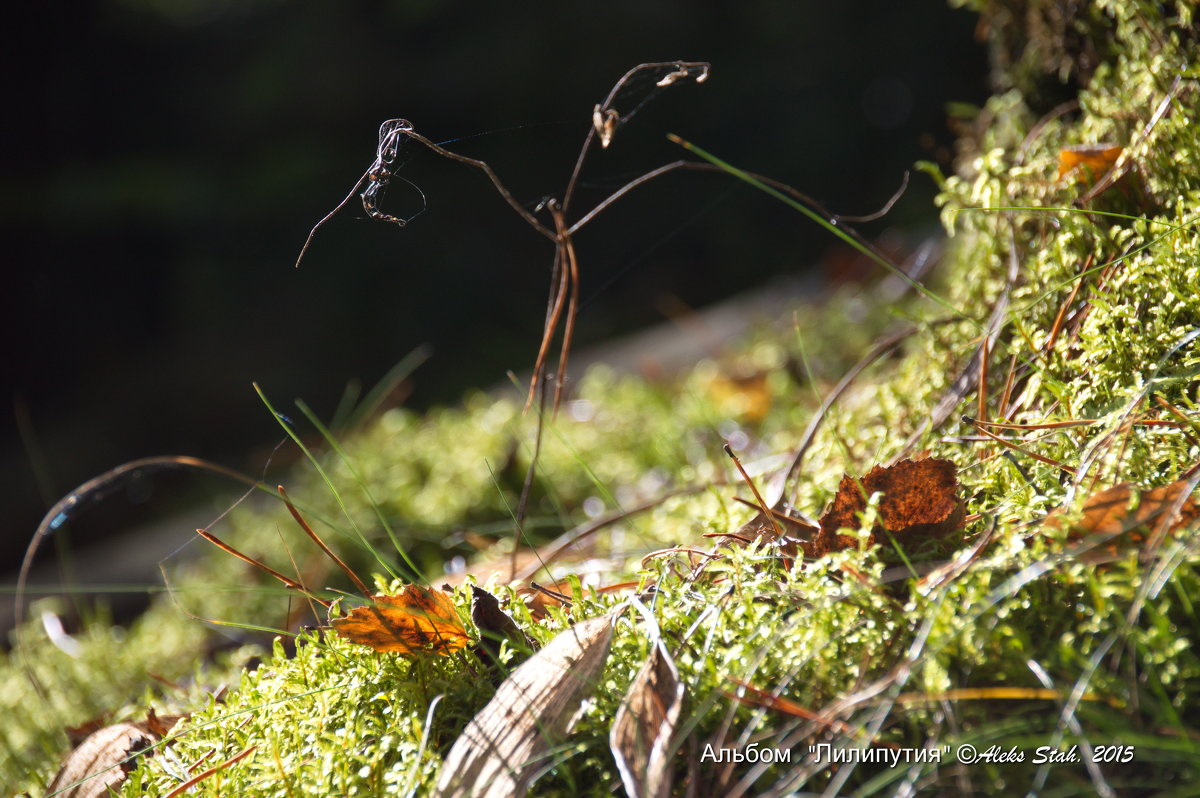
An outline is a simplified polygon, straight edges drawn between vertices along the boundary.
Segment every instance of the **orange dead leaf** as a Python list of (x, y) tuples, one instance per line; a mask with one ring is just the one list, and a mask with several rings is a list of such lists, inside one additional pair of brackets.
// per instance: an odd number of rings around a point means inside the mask
[(902, 460), (889, 467), (876, 466), (859, 481), (845, 474), (832, 504), (820, 520), (820, 532), (815, 541), (803, 545), (807, 556), (814, 557), (855, 545), (854, 538), (838, 534), (839, 529), (857, 529), (860, 523), (858, 515), (867, 508), (867, 497), (878, 491), (883, 494), (878, 510), (878, 520), (868, 540), (871, 545), (888, 542), (887, 531), (900, 541), (931, 537), (941, 537), (962, 526), (965, 515), (964, 504), (957, 494), (956, 465), (950, 461), (930, 458), (919, 460)]
[[(1189, 480), (1185, 479), (1140, 493), (1128, 483), (1121, 483), (1093, 494), (1084, 504), (1080, 518), (1072, 523), (1063, 509), (1054, 510), (1045, 519), (1044, 526), (1051, 529), (1067, 527), (1069, 540), (1078, 540), (1088, 535), (1104, 536), (1112, 538), (1130, 533), (1125, 540), (1138, 546), (1148, 539), (1140, 530), (1163, 524), (1163, 533), (1175, 532), (1200, 520), (1200, 505), (1189, 495), (1184, 495), (1189, 489)], [(1179, 512), (1172, 518), (1164, 517), (1178, 504)], [(1115, 555), (1115, 546), (1109, 545), (1109, 552)]]
[(1069, 146), (1059, 151), (1058, 181), (1062, 181), (1067, 175), (1075, 174), (1077, 182), (1093, 182), (1111, 169), (1123, 151), (1123, 147), (1109, 144)]
[(399, 595), (372, 597), (372, 604), (353, 609), (347, 616), (332, 620), (332, 625), (338, 635), (381, 652), (395, 652), (410, 656), (422, 653), (448, 655), (472, 642), (457, 614), (453, 604), (444, 592), (418, 585), (407, 585)]

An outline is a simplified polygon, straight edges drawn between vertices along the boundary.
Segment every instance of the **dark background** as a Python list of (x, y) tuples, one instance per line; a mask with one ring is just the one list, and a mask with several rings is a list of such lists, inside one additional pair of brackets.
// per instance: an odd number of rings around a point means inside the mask
[[(744, 2), (717, 9), (684, 2), (505, 4), (251, 0), (112, 0), (71, 4), (28, 3), (12, 10), (2, 186), (5, 268), (0, 444), (0, 566), (18, 559), (46, 507), (77, 484), (124, 461), (155, 454), (192, 454), (248, 469), (280, 432), (249, 386), (256, 379), (284, 409), (301, 396), (327, 418), (351, 380), (370, 386), (416, 345), (431, 343), (435, 356), (417, 373), (410, 405), (454, 401), (466, 387), (494, 385), (531, 362), (540, 333), (552, 246), (522, 223), (474, 169), (413, 151), (402, 173), (425, 193), (425, 210), (404, 229), (367, 220), (355, 203), (319, 233), (301, 270), (291, 266), (310, 227), (339, 201), (372, 159), (379, 122), (402, 115), (433, 140), (490, 163), (524, 204), (561, 192), (596, 104), (625, 70), (643, 60), (711, 60), (710, 80), (667, 91), (620, 133), (612, 149), (590, 161), (579, 209), (644, 169), (682, 156), (663, 136), (673, 131), (740, 166), (785, 180), (842, 213), (867, 213), (884, 203), (915, 159), (948, 160), (947, 102), (981, 102), (985, 94), (985, 55), (973, 39), (974, 16), (937, 2)], [(580, 345), (659, 320), (665, 297), (698, 308), (777, 275), (804, 271), (832, 246), (829, 237), (783, 205), (721, 176), (676, 173), (630, 196), (576, 237), (584, 281)], [(935, 222), (930, 181), (919, 174), (891, 217), (864, 230), (876, 236), (888, 225), (915, 228)], [(158, 512), (195, 487), (171, 482), (142, 487), (132, 502)], [(132, 519), (98, 507), (72, 534), (94, 536)], [(397, 181), (386, 202), (389, 211), (406, 216), (423, 207), (414, 189)]]

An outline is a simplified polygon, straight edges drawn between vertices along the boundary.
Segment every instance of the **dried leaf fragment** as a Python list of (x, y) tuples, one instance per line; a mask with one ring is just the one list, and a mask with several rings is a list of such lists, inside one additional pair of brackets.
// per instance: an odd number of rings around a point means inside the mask
[(497, 599), (490, 593), (472, 584), (471, 617), (480, 634), (480, 640), (473, 650), (482, 659), (493, 666), (498, 665), (501, 644), (506, 639), (529, 650), (534, 648), (534, 642), (522, 632), (513, 619), (502, 610)]
[(654, 644), (646, 661), (628, 690), (616, 714), (610, 733), (610, 746), (627, 793), (632, 798), (664, 798), (670, 794), (672, 779), (669, 747), (679, 719), (685, 689), (672, 658), (659, 639)]
[(1123, 151), (1123, 147), (1110, 144), (1072, 146), (1061, 149), (1059, 153), (1059, 162), (1057, 179), (1061, 181), (1067, 176), (1074, 173), (1078, 182), (1094, 182), (1111, 169)]
[(514, 671), (500, 686), (492, 700), (469, 722), (445, 758), (435, 796), (524, 796), (534, 776), (545, 766), (544, 752), (562, 737), (584, 698), (591, 693), (607, 657), (612, 634), (613, 614), (584, 620), (560, 633), (549, 644)]
[[(705, 536), (720, 537), (720, 545), (747, 545), (751, 543), (760, 543), (774, 549), (788, 567), (802, 547), (808, 554), (809, 548), (819, 532), (819, 527), (806, 520), (773, 507), (771, 511), (772, 518), (768, 518), (761, 509), (752, 519), (741, 526), (735, 533), (722, 535), (714, 534)], [(779, 534), (782, 529), (783, 537)]]
[(472, 639), (463, 626), (453, 604), (444, 592), (419, 585), (407, 585), (400, 594), (373, 596), (371, 604), (353, 609), (347, 616), (332, 620), (332, 625), (338, 635), (359, 644), (366, 645), (378, 652), (395, 652), (410, 656), (425, 653), (448, 655), (468, 645)]
[(900, 541), (943, 536), (960, 527), (965, 517), (964, 504), (957, 494), (956, 465), (948, 460), (928, 458), (919, 460), (902, 460), (888, 467), (876, 466), (859, 481), (845, 474), (832, 504), (820, 520), (820, 531), (814, 543), (804, 546), (807, 556), (819, 556), (856, 545), (854, 538), (838, 534), (839, 529), (855, 529), (859, 527), (858, 514), (866, 510), (868, 497), (877, 492), (883, 493), (878, 509), (878, 520), (868, 540), (871, 545), (887, 542), (887, 531)]
[[(1189, 479), (1176, 482), (1140, 493), (1128, 483), (1121, 483), (1095, 493), (1084, 504), (1078, 521), (1071, 522), (1066, 511), (1061, 508), (1053, 511), (1045, 519), (1044, 526), (1051, 529), (1067, 527), (1069, 540), (1076, 540), (1092, 535), (1114, 538), (1130, 532), (1126, 539), (1129, 543), (1142, 544), (1147, 539), (1140, 529), (1162, 524), (1162, 533), (1167, 534), (1196, 523), (1200, 518), (1200, 505), (1184, 491), (1190, 492)], [(1164, 516), (1178, 505), (1179, 511), (1172, 517)], [(1110, 553), (1115, 553), (1115, 547), (1110, 546)]]
[[(119, 791), (128, 774), (136, 768), (138, 755), (152, 746), (170, 731), (181, 716), (156, 716), (151, 709), (147, 721), (133, 723), (127, 722), (114, 724), (92, 731), (84, 737), (64, 760), (62, 766), (49, 786), (48, 793), (70, 798), (104, 798)], [(81, 730), (67, 730), (70, 735)]]

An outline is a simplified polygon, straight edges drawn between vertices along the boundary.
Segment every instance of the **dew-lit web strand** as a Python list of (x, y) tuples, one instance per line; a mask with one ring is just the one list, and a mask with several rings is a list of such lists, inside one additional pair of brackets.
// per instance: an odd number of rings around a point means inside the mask
[[(369, 216), (395, 222), (404, 227), (405, 221), (378, 210), (378, 202), (394, 171), (399, 135), (412, 138), (437, 154), (478, 168), (484, 172), (503, 199), (532, 227), (556, 244), (556, 266), (562, 266), (565, 273), (559, 274), (553, 270), (547, 322), (560, 316), (563, 298), (569, 290), (571, 298), (566, 317), (567, 328), (563, 332), (564, 341), (569, 345), (578, 301), (578, 290), (570, 284), (579, 278), (569, 237), (578, 224), (564, 234), (567, 202), (561, 203), (562, 217), (555, 220), (555, 230), (551, 230), (515, 199), (486, 162), (450, 151), (415, 132), (405, 119), (386, 120), (381, 126), (375, 162), (356, 183), (345, 199), (312, 229), (297, 260), (298, 265), (317, 230), (358, 194)], [(660, 90), (691, 77), (701, 83), (708, 77), (708, 63), (676, 61), (640, 65), (628, 71), (611, 90), (604, 103), (596, 106), (593, 119), (563, 197), (572, 195), (585, 159), (597, 135), (602, 135), (602, 143), (606, 147), (623, 117), (611, 104), (636, 74), (652, 71), (659, 73), (669, 69), (654, 85)], [(540, 356), (535, 365), (526, 404), (528, 410), (543, 371), (549, 343), (558, 330), (549, 324), (544, 330)], [(555, 381), (556, 404), (561, 395), (564, 374), (561, 365)], [(651, 92), (651, 96), (635, 107), (635, 113), (658, 92)], [(602, 128), (600, 119), (607, 120)], [(368, 187), (360, 191), (365, 182)]]
[[(728, 174), (728, 170), (716, 164), (681, 160), (648, 172), (622, 186), (569, 227), (565, 218), (586, 160), (598, 136), (606, 148), (620, 126), (631, 120), (636, 113), (670, 85), (691, 80), (700, 84), (708, 78), (710, 65), (703, 62), (661, 62), (639, 65), (629, 70), (613, 87), (603, 102), (594, 107), (593, 124), (589, 126), (560, 204), (551, 199), (540, 202), (534, 212), (549, 209), (556, 227), (553, 232), (517, 201), (486, 162), (455, 153), (421, 135), (404, 119), (387, 120), (381, 125), (376, 160), (341, 203), (313, 228), (297, 260), (297, 267), (318, 228), (351, 201), (366, 181), (369, 186), (359, 194), (369, 215), (405, 225), (404, 221), (378, 211), (377, 203), (394, 171), (399, 135), (411, 138), (440, 156), (477, 167), (484, 172), (500, 195), (532, 228), (556, 244), (544, 329), (524, 409), (528, 410), (542, 381), (550, 346), (565, 307), (566, 316), (555, 384), (555, 410), (561, 401), (564, 374), (579, 303), (579, 273), (571, 236), (599, 213), (633, 189), (667, 172), (682, 169)], [(799, 201), (823, 216), (831, 228), (845, 221), (869, 221), (887, 213), (907, 188), (907, 172), (901, 186), (878, 213), (856, 217), (833, 215), (818, 202), (790, 186), (767, 177), (742, 172)], [(636, 92), (629, 87), (637, 77), (649, 72), (660, 75), (649, 93), (627, 113), (623, 114), (614, 107), (616, 101)], [(851, 228), (839, 226), (843, 237), (851, 238), (880, 262), (888, 262), (885, 256)]]
[[(24, 597), (33, 562), (43, 541), (69, 521), (79, 509), (101, 499), (129, 479), (142, 473), (170, 468), (190, 468), (209, 471), (229, 478), (255, 488), (268, 489), (265, 485), (235, 470), (213, 462), (189, 456), (155, 456), (134, 460), (116, 467), (81, 484), (57, 502), (43, 517), (27, 548), (19, 571), (14, 600), (14, 629), (20, 628), (25, 610)], [(31, 664), (24, 659), (28, 655), (21, 646), (22, 663), (27, 676), (39, 694), (45, 699), (46, 691), (36, 676)]]
[[(294, 265), (297, 269), (309, 249), (316, 232), (356, 198), (373, 203), (374, 214), (370, 209), (366, 209), (371, 218), (381, 219), (404, 227), (423, 212), (427, 204), (424, 193), (416, 184), (400, 175), (395, 167), (388, 169), (386, 177), (380, 176), (377, 171), (381, 165), (385, 143), (395, 145), (396, 131), (384, 131), (385, 127), (391, 122), (408, 124), (406, 120), (396, 119), (385, 122), (381, 128), (377, 149), (376, 160), (356, 182), (343, 200), (312, 227)], [(380, 212), (379, 205), (392, 179), (399, 179), (414, 188), (422, 198), (422, 210), (404, 219)], [(538, 126), (533, 124), (522, 124), (467, 135), (437, 142), (438, 146), (467, 141), (485, 136)], [(386, 165), (391, 167), (400, 151), (396, 145), (395, 153)], [(363, 183), (368, 183), (368, 189), (363, 189)], [(546, 125), (554, 125), (562, 123), (542, 123)], [(370, 199), (364, 196), (369, 192)]]
[[(571, 285), (579, 278), (576, 264), (572, 274), (562, 274), (559, 269), (574, 262), (569, 243), (569, 238), (593, 217), (629, 191), (647, 181), (678, 168), (717, 172), (727, 171), (712, 164), (689, 161), (679, 161), (649, 172), (627, 184), (595, 207), (582, 218), (564, 229), (563, 224), (585, 161), (597, 136), (606, 147), (618, 128), (629, 120), (643, 107), (669, 86), (689, 80), (700, 83), (707, 79), (710, 66), (703, 62), (659, 62), (639, 65), (630, 70), (616, 83), (604, 102), (596, 105), (593, 118), (560, 204), (562, 219), (556, 221), (556, 230), (552, 231), (514, 198), (487, 163), (450, 151), (415, 132), (405, 120), (387, 120), (381, 127), (376, 160), (341, 203), (313, 228), (297, 262), (302, 259), (317, 229), (354, 198), (364, 182), (369, 182), (368, 188), (360, 193), (366, 210), (374, 218), (382, 218), (403, 224), (403, 220), (383, 214), (377, 207), (377, 202), (392, 175), (398, 136), (411, 138), (444, 157), (474, 166), (484, 171), (500, 195), (530, 226), (556, 244), (556, 258), (551, 273), (551, 291), (543, 337), (526, 401), (528, 411), (545, 367), (550, 342), (557, 331), (555, 323), (561, 316), (564, 294), (570, 290), (572, 298), (568, 304), (563, 339), (569, 346), (578, 300), (578, 288)], [(813, 207), (834, 225), (842, 221), (870, 219), (887, 212), (904, 190), (904, 185), (880, 212), (867, 217), (839, 217), (826, 211), (820, 204), (787, 185), (759, 175), (753, 177)], [(617, 99), (629, 96), (634, 79), (648, 71), (660, 75), (653, 88), (628, 114), (622, 114), (613, 106)], [(854, 231), (841, 227), (879, 260), (885, 260), (883, 255)], [(556, 409), (563, 389), (563, 364), (561, 359), (555, 381)], [(540, 204), (538, 210), (553, 203)]]

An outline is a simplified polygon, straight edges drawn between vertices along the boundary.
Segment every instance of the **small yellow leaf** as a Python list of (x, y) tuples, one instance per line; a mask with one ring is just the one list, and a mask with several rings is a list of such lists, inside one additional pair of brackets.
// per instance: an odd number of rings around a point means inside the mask
[(410, 656), (422, 653), (447, 655), (468, 645), (472, 640), (461, 623), (453, 604), (444, 592), (418, 585), (409, 585), (398, 595), (372, 597), (372, 604), (354, 609), (346, 616), (331, 621), (337, 634), (353, 642), (368, 646), (379, 652), (395, 652)]
[(1062, 181), (1068, 175), (1074, 173), (1078, 182), (1093, 182), (1110, 170), (1123, 151), (1123, 147), (1106, 144), (1067, 147), (1059, 151), (1058, 181)]

